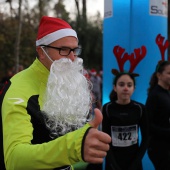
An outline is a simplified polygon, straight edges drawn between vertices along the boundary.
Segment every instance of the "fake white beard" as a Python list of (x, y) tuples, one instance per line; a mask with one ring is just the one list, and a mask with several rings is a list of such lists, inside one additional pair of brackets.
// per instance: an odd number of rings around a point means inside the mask
[(83, 126), (88, 120), (89, 113), (91, 109), (92, 104), (92, 100), (91, 93), (92, 85), (90, 81), (86, 79), (83, 73), (83, 61), (81, 58), (77, 58), (74, 62), (67, 58), (63, 58), (59, 60), (55, 60), (51, 66), (49, 78), (48, 79), (46, 93), (42, 110), (44, 114), (47, 128), (50, 130), (50, 136), (53, 138), (63, 135), (69, 132), (77, 129)]

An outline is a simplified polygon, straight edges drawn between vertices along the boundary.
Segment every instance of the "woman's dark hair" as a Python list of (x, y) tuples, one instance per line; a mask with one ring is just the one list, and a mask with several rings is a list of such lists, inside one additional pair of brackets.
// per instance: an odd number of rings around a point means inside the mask
[(157, 64), (155, 72), (153, 73), (149, 82), (148, 95), (150, 93), (155, 86), (155, 84), (156, 86), (158, 82), (157, 73), (163, 74), (161, 73), (165, 70), (166, 66), (170, 65), (170, 61), (162, 61)]
[[(133, 80), (134, 84), (135, 87), (136, 83), (134, 75), (130, 73), (126, 72), (122, 72), (122, 73), (117, 74), (113, 80), (113, 85), (116, 86), (118, 79), (123, 75), (129, 75), (132, 80)], [(109, 96), (110, 100), (111, 101), (113, 101), (117, 100), (117, 94), (114, 90), (113, 88)]]

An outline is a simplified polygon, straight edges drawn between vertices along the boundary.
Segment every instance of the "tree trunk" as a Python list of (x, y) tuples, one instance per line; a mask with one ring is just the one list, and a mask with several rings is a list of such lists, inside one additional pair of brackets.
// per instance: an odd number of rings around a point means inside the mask
[(16, 74), (19, 70), (19, 57), (20, 45), (20, 41), (22, 26), (22, 11), (21, 13), (22, 0), (19, 0), (18, 16), (18, 30), (16, 40), (15, 56), (16, 60), (15, 67), (15, 69)]
[(86, 10), (87, 12), (86, 4), (86, 0), (82, 0), (83, 7), (82, 12), (83, 21), (85, 24), (86, 26), (87, 20), (87, 14)]

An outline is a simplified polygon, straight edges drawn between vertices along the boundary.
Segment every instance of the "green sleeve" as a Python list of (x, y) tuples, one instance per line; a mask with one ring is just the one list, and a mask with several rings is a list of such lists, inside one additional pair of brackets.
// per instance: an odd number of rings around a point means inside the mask
[[(46, 143), (33, 145), (31, 141), (33, 137), (33, 129), (31, 121), (30, 123), (31, 118), (29, 114), (27, 113), (26, 109), (27, 101), (18, 100), (13, 98), (16, 97), (16, 94), (14, 95), (10, 92), (10, 98), (7, 92), (3, 101), (2, 110), (3, 132), (4, 153), (6, 168), (8, 170), (44, 170), (51, 169), (51, 170), (55, 168), (60, 167), (67, 165), (72, 165), (78, 162), (83, 161), (81, 153), (83, 138), (87, 130), (91, 126), (88, 124), (78, 130), (69, 133), (63, 136), (51, 141)], [(17, 97), (20, 98), (20, 96)]]

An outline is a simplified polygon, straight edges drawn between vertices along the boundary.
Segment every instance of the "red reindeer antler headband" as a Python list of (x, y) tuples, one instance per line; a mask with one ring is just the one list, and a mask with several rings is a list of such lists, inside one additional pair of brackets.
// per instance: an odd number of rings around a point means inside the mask
[[(161, 34), (158, 34), (155, 41), (156, 41), (156, 45), (157, 44), (161, 54), (161, 60), (159, 60), (157, 65), (156, 68), (156, 73), (159, 69), (161, 64), (165, 63), (163, 62), (167, 62), (165, 59), (165, 52), (169, 45), (168, 39), (167, 41), (166, 39), (164, 44), (164, 41), (165, 37), (161, 36)], [(168, 58), (168, 61), (170, 61), (170, 58)]]
[[(158, 45), (161, 55), (161, 59), (163, 60), (161, 60), (157, 63), (165, 61), (165, 52), (169, 45), (168, 39), (167, 41), (166, 39), (164, 44), (164, 41), (165, 37), (161, 36), (161, 34), (158, 34), (155, 41), (156, 41), (157, 46)], [(170, 58), (167, 59), (170, 60)]]
[(135, 78), (135, 76), (139, 76), (139, 74), (135, 73), (133, 73), (134, 70), (138, 64), (146, 55), (146, 53), (147, 51), (145, 46), (140, 47), (142, 48), (134, 49), (134, 52), (129, 55), (126, 51), (125, 53), (125, 49), (123, 49), (123, 48), (119, 46), (115, 46), (113, 50), (113, 52), (115, 56), (116, 57), (120, 72), (116, 69), (112, 69), (112, 73), (115, 75), (117, 75), (121, 73), (125, 72), (124, 67), (125, 62), (129, 60), (130, 62), (130, 68), (128, 72), (129, 73), (133, 75)]

